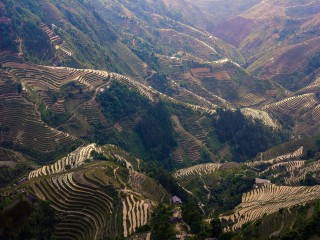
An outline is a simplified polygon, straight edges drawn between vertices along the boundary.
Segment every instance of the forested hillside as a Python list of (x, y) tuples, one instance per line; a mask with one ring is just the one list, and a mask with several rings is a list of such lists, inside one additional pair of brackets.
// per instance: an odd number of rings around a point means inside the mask
[(235, 1), (141, 0), (135, 2), (122, 0), (15, 0), (0, 0), (0, 223), (0, 239), (204, 239), (208, 238), (229, 239), (319, 239), (320, 147), (319, 137), (320, 131), (319, 18), (320, 14), (319, 1), (239, 0)]

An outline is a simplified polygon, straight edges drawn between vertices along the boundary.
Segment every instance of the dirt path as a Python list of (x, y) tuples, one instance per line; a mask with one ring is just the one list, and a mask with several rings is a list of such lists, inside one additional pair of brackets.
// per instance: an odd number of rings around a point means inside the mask
[(17, 41), (19, 43), (18, 48), (18, 56), (21, 58), (23, 58), (24, 55), (23, 54), (22, 39), (20, 38), (18, 38)]
[(118, 179), (117, 176), (117, 170), (120, 168), (118, 167), (113, 170), (115, 180), (116, 179), (117, 180)]
[(201, 181), (202, 180), (204, 188), (208, 191), (207, 201), (208, 200), (210, 199), (211, 192), (209, 188), (207, 186), (201, 175), (200, 176)]
[(157, 72), (152, 70), (151, 74), (147, 77), (146, 77), (144, 81), (146, 82), (151, 78), (153, 77), (156, 72), (157, 74)]
[(151, 240), (151, 233), (148, 233), (146, 237), (146, 240)]
[(112, 80), (110, 79), (108, 82), (97, 87), (95, 90), (94, 96), (89, 100), (79, 105), (75, 108), (73, 110), (71, 113), (71, 116), (64, 122), (55, 128), (58, 129), (64, 124), (68, 122), (74, 117), (75, 117), (76, 113), (77, 110), (81, 107), (87, 103), (89, 103), (91, 101), (95, 101), (96, 97), (100, 91), (103, 87), (106, 87), (111, 85)]
[(125, 203), (126, 202), (122, 200), (123, 210), (123, 214), (122, 212), (123, 216), (123, 233), (124, 237), (127, 237), (128, 236), (127, 227), (127, 208)]

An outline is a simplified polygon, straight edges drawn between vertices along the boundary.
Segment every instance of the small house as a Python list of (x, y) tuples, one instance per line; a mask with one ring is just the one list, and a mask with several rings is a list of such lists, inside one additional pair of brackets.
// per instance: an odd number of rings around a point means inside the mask
[(173, 196), (172, 199), (173, 203), (178, 205), (181, 204), (182, 204), (182, 202), (180, 198), (176, 196)]
[(259, 187), (271, 184), (271, 181), (266, 179), (255, 178), (255, 185), (254, 183), (255, 188), (259, 188)]
[(173, 217), (171, 220), (171, 222), (175, 224), (178, 223), (182, 223), (183, 221), (181, 218), (177, 217)]
[(255, 178), (255, 184), (269, 184), (272, 182), (269, 180), (265, 179)]

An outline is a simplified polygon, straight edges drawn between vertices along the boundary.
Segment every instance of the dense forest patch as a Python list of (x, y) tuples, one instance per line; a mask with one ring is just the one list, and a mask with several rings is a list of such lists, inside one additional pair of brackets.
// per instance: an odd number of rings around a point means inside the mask
[(278, 130), (274, 130), (271, 128), (264, 125), (261, 121), (257, 120), (249, 120), (242, 114), (240, 110), (234, 111), (225, 110), (219, 109), (217, 115), (213, 121), (213, 125), (215, 128), (220, 140), (221, 141), (230, 145), (232, 149), (233, 155), (233, 161), (242, 162), (254, 157), (260, 152), (264, 152), (265, 151), (273, 146), (277, 145), (287, 140), (287, 136), (282, 132)]

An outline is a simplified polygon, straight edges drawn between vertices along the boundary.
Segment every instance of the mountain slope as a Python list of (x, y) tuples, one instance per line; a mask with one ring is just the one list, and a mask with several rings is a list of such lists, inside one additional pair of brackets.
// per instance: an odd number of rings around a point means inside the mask
[[(73, 154), (72, 161), (72, 170), (57, 171), (56, 167), (59, 166), (59, 161), (47, 168), (49, 171), (45, 177), (41, 177), (33, 174), (29, 176), (30, 180), (19, 187), (18, 191), (23, 192), (29, 191), (43, 201), (50, 201), (52, 207), (60, 220), (55, 227), (54, 239), (64, 239), (67, 235), (69, 239), (100, 239), (104, 237), (112, 238), (131, 235), (138, 228), (149, 223), (153, 207), (163, 201), (169, 201), (169, 195), (163, 188), (151, 179), (143, 174), (136, 171), (133, 166), (139, 166), (140, 160), (131, 157), (120, 149), (114, 146), (110, 146), (96, 147), (88, 146), (77, 149)], [(18, 189), (10, 189), (5, 194), (8, 196)], [(85, 159), (85, 165), (80, 167), (80, 163)], [(106, 159), (103, 161), (98, 161), (99, 157)], [(83, 155), (85, 151), (87, 155)], [(126, 167), (122, 166), (124, 163)]]
[[(38, 2), (30, 1), (16, 1), (13, 3), (6, 1), (2, 9), (3, 18), (7, 20), (3, 23), (7, 29), (12, 29), (7, 37), (10, 44), (6, 44), (3, 50), (15, 50), (20, 52), (28, 61), (45, 64), (55, 64), (69, 66), (90, 68), (111, 69), (129, 73), (137, 77), (141, 77), (140, 73), (144, 72), (143, 63), (134, 54), (129, 58), (122, 58), (121, 54), (130, 55), (131, 51), (119, 40), (119, 37), (111, 25), (105, 22), (96, 12), (90, 4), (79, 1), (70, 2), (52, 1), (43, 0)], [(32, 31), (37, 31), (37, 34), (32, 34)], [(3, 34), (8, 34), (8, 32), (3, 32)]]
[(238, 47), (248, 63), (248, 70), (257, 75), (267, 78), (272, 78), (290, 90), (299, 88), (298, 81), (312, 73), (317, 68), (306, 71), (311, 60), (316, 57), (318, 53), (319, 43), (318, 35), (316, 30), (319, 25), (319, 1), (305, 2), (288, 1), (281, 3), (277, 3), (273, 1), (262, 1), (241, 14), (216, 26), (212, 32), (217, 36)]
[[(31, 0), (22, 1), (0, 0), (0, 176), (1, 180), (0, 203), (1, 209), (19, 197), (25, 198), (34, 206), (29, 225), (14, 238), (37, 238), (38, 230), (43, 227), (44, 235), (59, 239), (148, 239), (157, 237), (155, 229), (167, 229), (169, 234), (194, 234), (198, 238), (219, 237), (217, 232), (224, 230), (221, 238), (234, 234), (236, 239), (245, 239), (242, 231), (259, 231), (260, 237), (273, 235), (280, 237), (288, 230), (303, 231), (294, 224), (299, 207), (319, 198), (319, 141), (316, 136), (320, 133), (319, 116), (319, 1), (286, 0), (281, 2), (272, 0), (207, 1), (165, 0), (156, 1), (94, 0), (83, 1)], [(269, 221), (272, 216), (290, 218), (291, 228), (281, 220)], [(172, 205), (171, 194), (181, 199), (181, 205)], [(305, 219), (310, 219), (314, 211), (311, 209)]]

